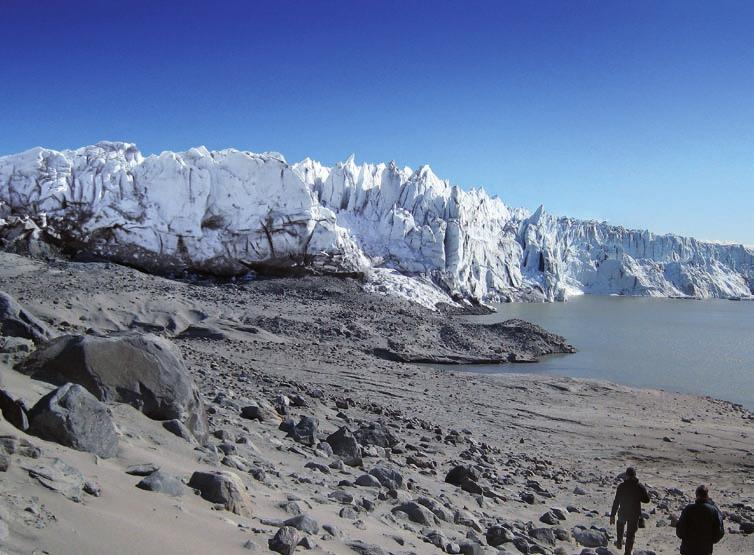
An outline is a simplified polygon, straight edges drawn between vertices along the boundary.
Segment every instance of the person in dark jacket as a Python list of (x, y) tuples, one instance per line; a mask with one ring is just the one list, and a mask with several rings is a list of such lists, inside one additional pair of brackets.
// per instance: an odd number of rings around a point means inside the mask
[(682, 541), (680, 551), (681, 555), (711, 555), (713, 551), (713, 545), (719, 542), (725, 534), (722, 514), (715, 504), (709, 497), (708, 487), (701, 485), (696, 489), (696, 502), (685, 507), (677, 523), (676, 534)]
[(615, 544), (619, 549), (623, 547), (623, 541), (624, 529), (626, 533), (625, 555), (631, 555), (637, 530), (639, 526), (639, 520), (641, 516), (641, 504), (650, 502), (646, 487), (639, 482), (634, 468), (629, 467), (624, 474), (625, 479), (617, 488), (611, 512), (610, 523), (615, 524), (616, 513), (618, 515), (617, 528), (617, 540)]

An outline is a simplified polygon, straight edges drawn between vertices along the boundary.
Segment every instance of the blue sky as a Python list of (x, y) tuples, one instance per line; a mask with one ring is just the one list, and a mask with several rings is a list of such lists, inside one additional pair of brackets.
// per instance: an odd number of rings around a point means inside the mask
[(329, 164), (355, 153), (359, 161), (389, 161), (414, 167), (428, 162), (439, 175), (465, 187), (483, 186), (511, 205), (534, 208), (542, 202), (550, 212), (713, 239), (754, 242), (754, 1), (486, 1), (219, 2), (3, 0), (0, 42), (0, 155), (38, 146), (73, 148), (105, 139), (135, 141), (145, 153), (183, 149), (201, 144), (213, 149), (233, 147), (255, 151), (278, 150), (292, 162), (308, 155)]

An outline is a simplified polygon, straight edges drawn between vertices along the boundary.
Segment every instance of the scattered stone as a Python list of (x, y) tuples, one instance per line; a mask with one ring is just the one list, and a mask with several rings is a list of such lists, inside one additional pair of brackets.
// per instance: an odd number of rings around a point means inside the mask
[(281, 554), (282, 555), (289, 555), (293, 554), (297, 545), (299, 544), (300, 538), (299, 532), (296, 528), (289, 526), (282, 526), (277, 532), (274, 537), (268, 541), (268, 546), (270, 550)]
[(515, 538), (515, 536), (511, 530), (499, 525), (495, 525), (488, 528), (485, 536), (488, 544), (493, 547), (496, 547), (505, 543), (512, 542)]
[(348, 506), (344, 506), (339, 512), (339, 517), (350, 520), (354, 520), (358, 518), (358, 512), (356, 508), (350, 505)]
[(101, 486), (98, 482), (91, 480), (85, 480), (83, 488), (84, 492), (95, 497), (99, 497), (102, 491)]
[(250, 516), (252, 503), (244, 485), (240, 478), (235, 473), (224, 471), (195, 471), (187, 484), (200, 492), (201, 497), (210, 502), (222, 505), (225, 509), (241, 516)]
[(607, 546), (608, 542), (607, 534), (603, 531), (595, 528), (588, 529), (581, 526), (577, 526), (572, 529), (571, 532), (576, 542), (583, 546), (593, 548)]
[(332, 448), (334, 454), (341, 458), (346, 465), (351, 466), (360, 466), (362, 463), (362, 454), (361, 449), (352, 433), (346, 427), (342, 427), (326, 438), (326, 441)]
[(559, 524), (560, 520), (553, 511), (549, 511), (540, 516), (539, 521), (545, 524), (552, 525)]
[(354, 499), (352, 495), (344, 491), (340, 490), (335, 490), (328, 495), (329, 499), (336, 501), (341, 504), (352, 504)]
[(345, 543), (349, 548), (355, 552), (360, 555), (388, 555), (388, 553), (380, 547), (375, 545), (365, 543), (365, 542), (359, 540), (357, 541), (352, 541)]
[(284, 525), (287, 526), (292, 527), (300, 531), (310, 534), (317, 534), (319, 531), (319, 525), (317, 521), (305, 514), (301, 514), (288, 519), (289, 520), (284, 521)]
[(324, 474), (331, 474), (331, 470), (327, 465), (320, 463), (315, 462), (311, 461), (305, 464), (305, 468), (307, 468), (318, 471)]
[(375, 422), (361, 427), (354, 432), (355, 439), (363, 446), (377, 446), (383, 448), (392, 448), (400, 442), (398, 438), (381, 422)]
[(118, 451), (118, 435), (107, 408), (90, 393), (80, 385), (68, 383), (42, 397), (29, 413), (29, 433), (44, 439), (82, 451), (90, 452), (104, 458), (113, 457)]
[(161, 423), (164, 429), (181, 438), (190, 443), (194, 443), (194, 437), (187, 427), (178, 419), (172, 419)]
[(529, 536), (542, 543), (552, 546), (555, 546), (557, 538), (554, 530), (550, 528), (534, 528), (529, 531)]
[(302, 416), (297, 424), (290, 430), (289, 435), (297, 442), (305, 445), (312, 446), (316, 445), (318, 441), (318, 421), (316, 418), (308, 416)]
[(257, 400), (248, 405), (244, 406), (241, 410), (241, 417), (252, 420), (257, 420), (264, 423), (278, 424), (282, 422), (280, 416), (273, 406), (267, 400)]
[(54, 336), (53, 332), (42, 322), (26, 310), (12, 297), (4, 292), (0, 291), (0, 335), (12, 337), (18, 337), (31, 340), (36, 344), (42, 343)]
[(79, 502), (83, 496), (85, 481), (84, 477), (80, 471), (57, 458), (51, 459), (40, 460), (34, 463), (22, 461), (19, 466), (26, 471), (42, 485), (74, 501)]
[(437, 524), (437, 520), (434, 515), (430, 510), (414, 501), (410, 501), (393, 508), (391, 511), (394, 514), (398, 512), (405, 513), (411, 521), (426, 526), (434, 526)]
[(126, 473), (130, 475), (139, 476), (147, 476), (159, 470), (160, 468), (159, 466), (152, 463), (144, 463), (142, 464), (131, 465), (126, 468)]
[(478, 495), (483, 494), (484, 491), (482, 487), (478, 484), (479, 476), (476, 470), (470, 465), (457, 465), (449, 471), (444, 482), (461, 487), (461, 489), (470, 493)]
[(382, 485), (380, 481), (374, 476), (370, 474), (362, 474), (355, 480), (355, 484), (362, 487), (371, 487), (380, 488)]
[(207, 435), (207, 420), (205, 408), (198, 391), (191, 379), (177, 348), (166, 340), (150, 334), (127, 334), (108, 337), (69, 335), (56, 338), (43, 345), (23, 362), (18, 369), (24, 373), (57, 384), (72, 382), (83, 386), (99, 400), (105, 402), (120, 402), (130, 404), (152, 419), (163, 421), (177, 419), (184, 423), (198, 441), (203, 443)]
[(28, 430), (29, 425), (27, 413), (23, 404), (20, 400), (16, 400), (3, 390), (0, 390), (0, 411), (5, 419), (16, 428), (24, 431)]
[(136, 487), (144, 490), (162, 493), (176, 497), (182, 496), (185, 492), (186, 488), (182, 481), (178, 478), (161, 470), (157, 470), (144, 478), (136, 484)]
[(428, 508), (439, 520), (447, 522), (453, 522), (453, 513), (435, 500), (428, 497), (421, 497), (416, 500), (416, 502)]
[(369, 472), (369, 474), (377, 479), (382, 486), (391, 489), (397, 490), (403, 488), (403, 477), (398, 471), (388, 467), (382, 466), (373, 467)]

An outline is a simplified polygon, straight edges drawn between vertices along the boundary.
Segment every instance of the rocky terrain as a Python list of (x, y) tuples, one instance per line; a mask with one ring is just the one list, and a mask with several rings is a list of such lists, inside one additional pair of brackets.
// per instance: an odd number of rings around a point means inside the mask
[(22, 249), (29, 238), (70, 254), (112, 260), (160, 274), (197, 272), (219, 276), (240, 276), (251, 272), (362, 275), (375, 286), (433, 307), (437, 301), (560, 300), (580, 293), (662, 296), (750, 298), (754, 289), (754, 250), (743, 245), (711, 243), (674, 235), (660, 235), (597, 222), (554, 217), (541, 207), (534, 212), (510, 208), (481, 189), (465, 191), (436, 176), (427, 165), (414, 170), (390, 164), (357, 164), (353, 157), (330, 168), (309, 159), (291, 165), (278, 153), (257, 154), (235, 150), (209, 151), (205, 147), (144, 157), (134, 144), (105, 142), (65, 152), (39, 148), (0, 158), (0, 247)]
[(36, 259), (0, 252), (0, 529), (0, 551), (10, 553), (293, 553), (476, 553), (617, 554), (607, 514), (621, 473), (630, 463), (649, 487), (652, 502), (645, 506), (646, 528), (639, 530), (635, 553), (676, 554), (675, 520), (699, 483), (706, 483), (726, 516), (726, 536), (714, 552), (725, 555), (754, 553), (754, 416), (741, 407), (721, 401), (591, 381), (521, 374), (477, 375), (418, 362), (522, 361), (573, 350), (566, 340), (525, 322), (511, 321), (489, 327), (478, 325), (449, 305), (434, 312), (397, 297), (366, 291), (360, 281), (348, 278), (286, 278), (230, 282), (169, 280), (110, 263)]

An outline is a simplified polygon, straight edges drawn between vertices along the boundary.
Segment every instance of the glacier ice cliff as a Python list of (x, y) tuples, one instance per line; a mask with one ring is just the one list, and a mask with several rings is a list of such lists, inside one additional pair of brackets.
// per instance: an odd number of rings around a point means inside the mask
[(749, 297), (754, 289), (754, 250), (745, 246), (709, 243), (674, 235), (657, 235), (596, 222), (556, 217), (539, 208), (534, 213), (509, 207), (480, 189), (465, 191), (437, 177), (427, 165), (414, 171), (391, 164), (357, 164), (353, 157), (330, 168), (309, 159), (291, 165), (278, 153), (257, 154), (230, 149), (210, 152), (205, 147), (144, 157), (132, 143), (103, 142), (75, 150), (57, 151), (39, 148), (0, 158), (0, 239), (7, 243), (30, 234), (67, 251), (96, 256), (161, 273), (192, 271), (230, 277), (252, 271), (269, 273), (306, 271), (365, 276), (368, 289), (399, 294), (429, 305), (442, 300), (559, 300), (581, 293), (662, 296)]

